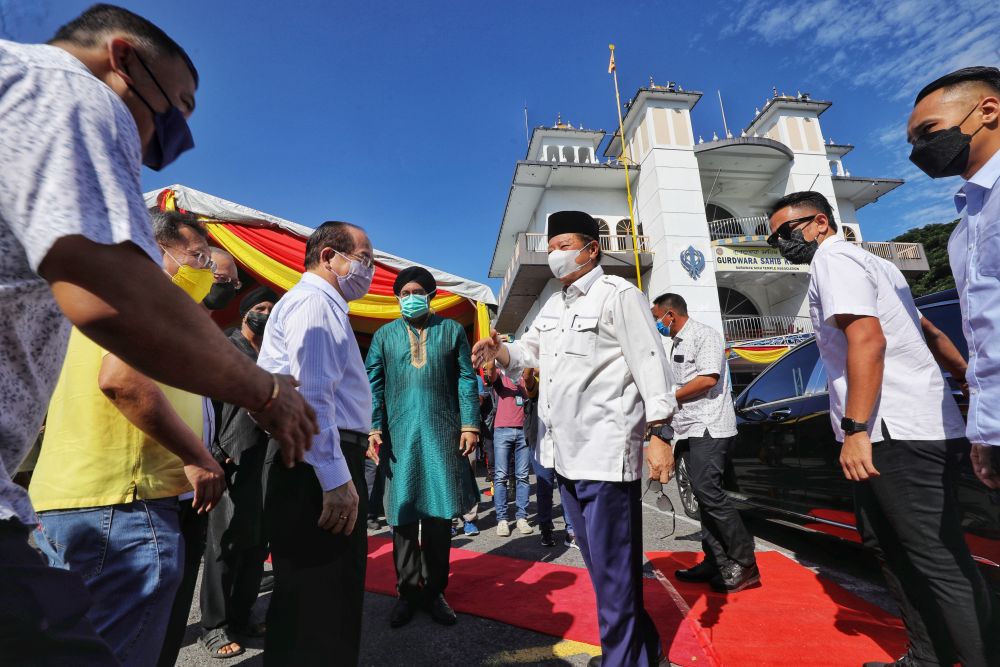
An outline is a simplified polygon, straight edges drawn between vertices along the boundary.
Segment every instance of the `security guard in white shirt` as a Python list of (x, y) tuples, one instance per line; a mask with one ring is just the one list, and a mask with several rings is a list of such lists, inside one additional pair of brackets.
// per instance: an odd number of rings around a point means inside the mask
[(547, 300), (525, 335), (518, 342), (502, 344), (496, 333), (473, 346), (473, 363), (480, 367), (494, 358), (511, 374), (527, 368), (540, 368), (541, 385), (537, 409), (553, 451), (541, 453), (543, 460), (550, 455), (561, 483), (563, 508), (570, 518), (597, 596), (603, 655), (590, 663), (610, 667), (644, 667), (665, 661), (658, 634), (643, 605), (642, 582), (641, 458), (647, 427), (653, 429), (646, 455), (651, 478), (667, 483), (674, 467), (670, 445), (659, 437), (659, 429), (676, 411), (671, 374), (644, 294), (622, 278), (605, 275), (599, 264), (598, 224), (590, 215), (575, 210), (552, 213), (548, 222), (549, 266), (564, 288)]
[(870, 662), (865, 667), (961, 664), (965, 667), (995, 665), (999, 654), (988, 647), (993, 640), (991, 596), (964, 540), (957, 500), (957, 464), (970, 451), (961, 415), (935, 358), (947, 365), (957, 354), (947, 337), (925, 338), (922, 331), (929, 325), (916, 308), (906, 282), (897, 267), (838, 236), (830, 204), (821, 193), (807, 191), (785, 195), (771, 210), (769, 243), (795, 264), (810, 263), (809, 307), (820, 353), (829, 377), (830, 413), (835, 436), (843, 443), (839, 459), (845, 475), (854, 485), (857, 526), (865, 546), (876, 554), (903, 617), (909, 641), (909, 652), (894, 663)]

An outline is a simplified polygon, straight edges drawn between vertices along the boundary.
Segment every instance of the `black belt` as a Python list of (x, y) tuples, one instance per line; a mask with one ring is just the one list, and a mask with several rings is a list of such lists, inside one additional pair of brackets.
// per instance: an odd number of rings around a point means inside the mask
[(365, 451), (369, 448), (368, 434), (361, 433), (356, 431), (342, 429), (338, 429), (340, 437), (341, 445), (345, 443), (356, 445)]

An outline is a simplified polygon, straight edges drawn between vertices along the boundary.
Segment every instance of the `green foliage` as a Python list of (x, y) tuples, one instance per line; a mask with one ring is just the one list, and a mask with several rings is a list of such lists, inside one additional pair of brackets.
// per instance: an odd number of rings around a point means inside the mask
[(956, 287), (948, 260), (947, 247), (948, 240), (959, 220), (948, 223), (935, 223), (910, 230), (893, 239), (894, 242), (922, 243), (929, 265), (929, 269), (925, 274), (915, 277), (907, 277), (913, 296), (916, 297)]

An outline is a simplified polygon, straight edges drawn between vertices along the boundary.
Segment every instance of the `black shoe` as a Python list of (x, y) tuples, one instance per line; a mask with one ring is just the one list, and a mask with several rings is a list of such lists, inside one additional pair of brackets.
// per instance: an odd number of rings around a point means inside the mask
[(264, 574), (261, 579), (261, 582), (259, 588), (259, 592), (269, 592), (273, 591), (274, 585), (274, 574)]
[(457, 615), (447, 602), (442, 594), (438, 594), (429, 601), (426, 605), (426, 610), (434, 621), (440, 624), (449, 626), (457, 624)]
[(367, 520), (367, 528), (370, 530), (380, 530), (382, 526), (380, 521), (375, 517), (369, 517)]
[(545, 547), (550, 547), (554, 546), (553, 533), (552, 528), (541, 528), (541, 545)]
[(909, 651), (894, 662), (876, 662), (878, 661), (864, 663), (863, 667), (917, 667), (918, 663), (914, 659)]
[(745, 568), (734, 561), (721, 567), (717, 576), (711, 580), (711, 588), (717, 592), (734, 593), (760, 584), (760, 574), (756, 563)]
[(413, 604), (403, 597), (397, 599), (390, 616), (390, 628), (398, 628), (404, 626), (412, 620), (415, 610)]
[(710, 581), (719, 575), (719, 570), (715, 564), (707, 560), (703, 560), (702, 562), (688, 569), (679, 569), (675, 571), (675, 576), (681, 581), (695, 583), (702, 583)]

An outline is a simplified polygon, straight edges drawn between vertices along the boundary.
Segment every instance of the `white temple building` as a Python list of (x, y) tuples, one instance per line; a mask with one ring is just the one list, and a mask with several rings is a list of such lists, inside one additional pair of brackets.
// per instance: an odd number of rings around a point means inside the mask
[[(833, 205), (839, 235), (898, 265), (904, 273), (927, 271), (928, 265), (921, 245), (866, 241), (855, 212), (904, 183), (900, 179), (852, 176), (843, 159), (854, 147), (824, 138), (820, 118), (832, 102), (774, 94), (741, 132), (706, 141), (693, 130), (690, 112), (703, 95), (671, 84), (640, 89), (626, 106), (624, 129), (638, 232), (639, 260), (644, 291), (651, 299), (669, 290), (685, 297), (691, 316), (722, 331), (730, 344), (810, 332), (807, 298), (808, 267), (790, 264), (766, 244), (768, 207), (788, 192), (811, 189), (823, 193)], [(526, 158), (516, 164), (490, 268), (490, 277), (502, 278), (496, 324), (498, 331), (522, 334), (546, 298), (561, 286), (550, 274), (546, 260), (548, 215), (563, 209), (585, 210), (600, 221), (604, 271), (635, 280), (636, 274), (619, 134), (576, 128), (558, 121), (555, 127), (539, 127), (532, 132)]]

